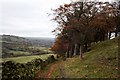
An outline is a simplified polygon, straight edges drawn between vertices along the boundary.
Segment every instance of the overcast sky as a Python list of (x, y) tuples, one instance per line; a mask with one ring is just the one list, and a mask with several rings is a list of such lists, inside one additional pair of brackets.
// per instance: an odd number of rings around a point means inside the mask
[(50, 22), (51, 17), (49, 17), (47, 13), (51, 13), (51, 9), (55, 9), (56, 8), (60, 5), (65, 3), (69, 3), (71, 1), (69, 0), (0, 0), (0, 30), (1, 28), (0, 34), (5, 34), (21, 36), (26, 37), (24, 36), (29, 37), (54, 37), (53, 33), (50, 32), (55, 28), (56, 24), (51, 21)]
[[(51, 9), (55, 9), (60, 5), (64, 4), (65, 3), (70, 3), (70, 0), (0, 0), (0, 31), (1, 29), (0, 34), (5, 34), (21, 36), (26, 37), (54, 37), (53, 33), (50, 32), (54, 29), (55, 29), (56, 25), (56, 24), (51, 21), (50, 22), (51, 17), (49, 17), (47, 13), (51, 13)], [(104, 1), (106, 0), (101, 0)]]

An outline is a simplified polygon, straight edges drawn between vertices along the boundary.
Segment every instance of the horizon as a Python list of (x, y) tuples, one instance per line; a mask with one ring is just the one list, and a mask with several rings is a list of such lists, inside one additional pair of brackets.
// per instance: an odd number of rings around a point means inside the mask
[(56, 37), (51, 37), (39, 36), (21, 36), (17, 35), (5, 34), (0, 34), (0, 36), (4, 36), (2, 35), (9, 36), (14, 36), (26, 38), (54, 38)]

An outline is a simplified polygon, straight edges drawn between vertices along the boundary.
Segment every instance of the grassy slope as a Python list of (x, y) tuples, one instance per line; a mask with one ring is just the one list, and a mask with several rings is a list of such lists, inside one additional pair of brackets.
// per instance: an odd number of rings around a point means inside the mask
[(2, 61), (9, 61), (10, 60), (21, 63), (26, 63), (34, 59), (39, 58), (43, 59), (43, 60), (47, 59), (50, 55), (55, 55), (53, 54), (44, 54), (42, 55), (29, 56), (23, 56), (19, 57), (7, 58), (3, 58)]
[(84, 54), (84, 60), (79, 60), (81, 59), (77, 56), (76, 56), (72, 58), (70, 58), (65, 61), (58, 62), (57, 65), (58, 65), (53, 72), (51, 76), (51, 77), (55, 78), (57, 77), (61, 77), (60, 66), (61, 66), (61, 64), (64, 69), (65, 74), (64, 72), (65, 75), (66, 73), (66, 77), (71, 78), (88, 78), (86, 77), (91, 78), (115, 78), (119, 75), (117, 74), (118, 68), (118, 56), (117, 58), (118, 54), (118, 38), (115, 39), (106, 41), (95, 44), (92, 44), (92, 49), (91, 51)]

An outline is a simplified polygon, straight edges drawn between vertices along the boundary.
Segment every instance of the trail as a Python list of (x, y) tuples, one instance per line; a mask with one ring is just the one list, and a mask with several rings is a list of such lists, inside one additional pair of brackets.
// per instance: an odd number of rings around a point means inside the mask
[(41, 78), (42, 74), (42, 71), (40, 69), (38, 72), (38, 78)]
[(46, 76), (48, 78), (50, 78), (50, 76), (55, 68), (57, 64), (53, 64), (49, 70)]
[[(56, 63), (52, 65), (48, 71), (47, 76), (46, 74), (46, 78), (50, 78), (51, 75), (55, 68), (56, 68), (57, 64)], [(60, 70), (61, 78), (66, 78), (67, 77), (65, 71), (64, 67), (61, 63), (59, 68)]]
[[(38, 78), (44, 77), (45, 78), (51, 78), (51, 75), (54, 70), (58, 64), (54, 63), (46, 72), (44, 75), (40, 69), (38, 72)], [(65, 71), (65, 69), (63, 65), (61, 64), (63, 63), (59, 64), (60, 74), (61, 78), (67, 78)]]
[[(41, 70), (38, 71), (38, 78), (50, 78), (50, 76), (55, 68), (57, 64), (54, 64), (49, 68), (50, 69), (45, 72), (47, 73), (43, 73), (43, 71)], [(45, 66), (48, 67), (48, 66), (49, 65)]]
[(65, 69), (62, 63), (61, 64), (60, 69), (60, 73), (62, 78), (67, 78), (65, 71)]

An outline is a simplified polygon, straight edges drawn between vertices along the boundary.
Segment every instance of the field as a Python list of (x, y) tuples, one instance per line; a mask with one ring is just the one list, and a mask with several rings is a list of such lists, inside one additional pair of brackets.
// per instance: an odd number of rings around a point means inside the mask
[(54, 55), (55, 56), (54, 54), (42, 54), (44, 55), (39, 55), (27, 56), (16, 57), (10, 58), (4, 58), (1, 60), (6, 62), (7, 61), (12, 61), (20, 63), (26, 63), (32, 60), (37, 58), (41, 58), (42, 60), (46, 60), (50, 55)]
[(45, 52), (46, 53), (52, 53), (52, 51), (50, 51), (48, 47), (40, 47), (36, 46), (32, 46), (28, 48), (38, 50)]

